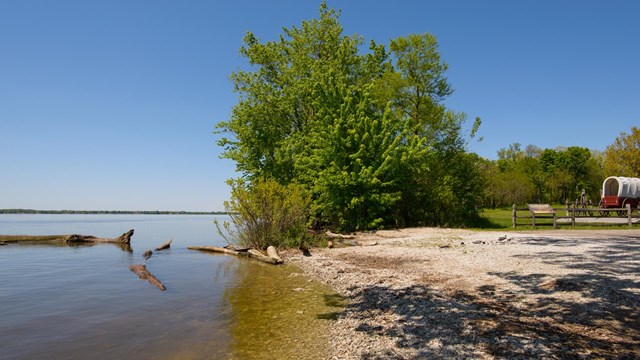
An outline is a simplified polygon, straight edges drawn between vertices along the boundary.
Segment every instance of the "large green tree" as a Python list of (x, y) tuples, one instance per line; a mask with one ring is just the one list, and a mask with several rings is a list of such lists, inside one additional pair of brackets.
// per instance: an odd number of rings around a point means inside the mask
[(218, 128), (231, 137), (223, 137), (218, 143), (225, 148), (224, 156), (236, 161), (238, 170), (252, 178), (261, 176), (272, 177), (282, 182), (290, 182), (294, 174), (293, 156), (298, 149), (292, 148), (289, 139), (305, 132), (317, 119), (316, 99), (322, 94), (330, 90), (326, 86), (351, 85), (366, 82), (367, 69), (358, 53), (358, 46), (363, 43), (359, 36), (344, 36), (335, 11), (322, 4), (319, 19), (304, 21), (300, 27), (284, 28), (279, 40), (262, 43), (253, 33), (246, 33), (240, 54), (249, 60), (250, 69), (238, 70), (231, 75), (235, 92), (239, 94), (238, 104), (233, 108), (231, 120), (218, 123)]
[[(481, 181), (466, 181), (477, 170), (478, 158), (466, 155), (461, 129), (466, 117), (445, 108), (442, 102), (452, 91), (444, 75), (448, 66), (440, 59), (435, 38), (428, 34), (403, 37), (393, 40), (388, 48), (371, 41), (367, 52), (363, 54), (359, 50), (364, 41), (359, 35), (343, 35), (338, 13), (322, 3), (318, 18), (303, 22), (300, 27), (285, 28), (278, 40), (262, 43), (252, 32), (246, 35), (240, 53), (248, 60), (250, 68), (234, 72), (231, 77), (239, 99), (229, 120), (217, 124), (223, 136), (218, 143), (225, 148), (223, 156), (236, 161), (238, 170), (251, 181), (262, 178), (271, 178), (285, 185), (295, 180), (311, 194), (316, 223), (346, 230), (420, 224), (460, 224), (476, 214)], [(474, 132), (480, 124), (477, 118)]]

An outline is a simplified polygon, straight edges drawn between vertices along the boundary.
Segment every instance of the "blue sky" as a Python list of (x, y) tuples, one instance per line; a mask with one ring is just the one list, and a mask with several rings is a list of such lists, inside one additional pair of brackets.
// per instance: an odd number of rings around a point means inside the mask
[[(222, 202), (229, 197), (225, 179), (236, 176), (233, 162), (220, 159), (213, 132), (216, 122), (227, 119), (236, 100), (229, 78), (230, 73), (246, 64), (238, 54), (244, 32), (251, 31), (264, 41), (276, 38), (281, 30), (316, 16), (320, 1), (283, 0), (265, 1), (65, 1), (0, 0), (0, 208), (162, 210), (223, 210)], [(342, 10), (341, 21), (347, 35), (356, 33), (381, 43), (406, 34), (430, 32), (438, 37), (442, 57), (449, 65), (448, 77), (456, 92), (445, 102), (452, 109), (482, 118), (481, 143), (472, 143), (469, 150), (495, 160), (497, 150), (515, 142), (547, 148), (576, 145), (603, 151), (620, 133), (640, 123), (640, 1), (358, 1), (328, 1), (329, 6)]]

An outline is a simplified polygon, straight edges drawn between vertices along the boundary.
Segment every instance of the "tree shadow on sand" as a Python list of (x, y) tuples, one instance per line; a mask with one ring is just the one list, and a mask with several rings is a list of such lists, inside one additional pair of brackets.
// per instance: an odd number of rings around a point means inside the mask
[(520, 257), (543, 257), (545, 263), (567, 269), (567, 274), (557, 278), (544, 274), (527, 274), (515, 272), (495, 272), (489, 274), (509, 282), (512, 286), (485, 285), (466, 291), (446, 292), (421, 284), (400, 288), (394, 288), (384, 285), (369, 286), (355, 291), (343, 315), (358, 319), (360, 324), (355, 330), (366, 335), (371, 342), (377, 339), (392, 340), (402, 353), (391, 350), (363, 352), (362, 359), (431, 359), (492, 357), (503, 359), (557, 358), (568, 359), (614, 358), (619, 359), (640, 359), (640, 284), (636, 278), (640, 271), (640, 246), (633, 237), (613, 241), (601, 242), (584, 253), (573, 253), (564, 250), (568, 244), (547, 243), (541, 250)]

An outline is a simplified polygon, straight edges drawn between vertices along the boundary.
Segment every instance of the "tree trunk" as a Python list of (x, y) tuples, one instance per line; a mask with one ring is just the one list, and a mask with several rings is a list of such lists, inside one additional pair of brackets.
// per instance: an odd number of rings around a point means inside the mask
[(166, 289), (165, 285), (146, 269), (146, 265), (137, 264), (130, 266), (130, 270), (136, 274), (141, 279), (147, 280), (150, 283), (158, 288), (162, 291), (165, 291)]
[(210, 252), (214, 252), (243, 257), (247, 256), (253, 259), (271, 264), (278, 264), (282, 263), (282, 259), (278, 260), (263, 254), (255, 249), (249, 249), (248, 251), (244, 252), (228, 249), (223, 247), (211, 246), (188, 246), (188, 249), (193, 250), (206, 251)]
[(94, 236), (80, 235), (75, 234), (66, 236), (65, 242), (93, 242), (108, 243), (112, 243), (129, 244), (131, 240), (131, 236), (134, 234), (134, 230), (132, 229), (127, 232), (116, 238), (98, 238)]
[(53, 242), (76, 243), (80, 242), (103, 243), (129, 244), (134, 233), (133, 228), (127, 232), (116, 238), (100, 238), (90, 235), (77, 235), (79, 234), (64, 235), (0, 235), (0, 241), (5, 242), (19, 242), (23, 241), (28, 242)]
[(249, 251), (248, 249), (249, 257), (263, 262), (264, 262), (272, 264), (279, 264), (283, 261), (281, 260), (279, 261), (269, 256), (265, 255), (261, 252), (255, 249), (250, 249)]
[(205, 251), (212, 252), (222, 253), (230, 255), (239, 256), (246, 256), (249, 255), (245, 252), (240, 252), (235, 250), (229, 249), (223, 247), (211, 246), (188, 246), (188, 249), (193, 250)]

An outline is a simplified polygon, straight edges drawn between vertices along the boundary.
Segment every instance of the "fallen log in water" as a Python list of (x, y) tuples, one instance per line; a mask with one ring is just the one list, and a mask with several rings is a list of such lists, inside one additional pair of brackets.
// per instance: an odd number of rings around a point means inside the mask
[(134, 234), (134, 230), (132, 229), (127, 232), (116, 238), (98, 238), (94, 236), (80, 235), (74, 234), (67, 237), (65, 241), (68, 242), (93, 242), (108, 243), (112, 243), (129, 244), (131, 240), (132, 235)]
[(265, 255), (261, 252), (255, 249), (250, 249), (249, 251), (248, 249), (249, 257), (266, 263), (275, 264), (273, 265), (279, 264), (283, 261), (282, 260), (278, 261), (278, 260), (266, 255)]
[(146, 265), (140, 264), (130, 265), (130, 270), (136, 274), (141, 279), (147, 280), (150, 283), (158, 288), (162, 291), (165, 291), (166, 289), (165, 285), (146, 269)]
[(133, 228), (127, 232), (116, 238), (99, 238), (92, 235), (81, 235), (77, 234), (65, 235), (0, 235), (0, 241), (5, 242), (52, 242), (75, 243), (81, 243), (85, 242), (94, 243), (106, 243), (129, 244), (134, 233)]
[(170, 248), (170, 246), (172, 242), (172, 240), (170, 240), (166, 242), (157, 247), (155, 250), (158, 251)]
[(214, 246), (188, 246), (187, 248), (191, 250), (195, 250), (213, 252), (221, 253), (230, 255), (239, 256), (248, 256), (248, 253), (244, 252), (241, 252), (234, 250), (222, 247)]
[(148, 249), (143, 253), (142, 257), (146, 260), (148, 260), (153, 254), (153, 252), (149, 249)]
[(253, 259), (271, 264), (278, 264), (282, 263), (282, 259), (276, 259), (269, 256), (265, 255), (257, 250), (253, 249), (249, 249), (248, 251), (238, 251), (230, 249), (224, 247), (212, 246), (188, 246), (187, 248), (191, 250), (195, 250), (213, 252), (221, 253), (241, 257), (248, 257)]

